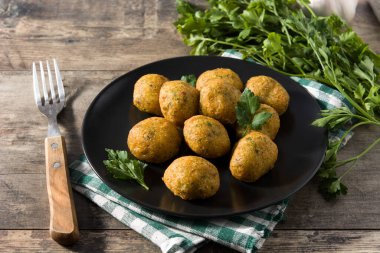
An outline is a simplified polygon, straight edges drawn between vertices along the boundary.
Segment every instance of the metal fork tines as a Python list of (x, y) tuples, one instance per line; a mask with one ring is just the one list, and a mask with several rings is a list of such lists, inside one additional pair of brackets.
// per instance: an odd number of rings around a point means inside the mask
[[(39, 61), (39, 64), (33, 63), (33, 80), (35, 101), (41, 113), (45, 115), (48, 119), (48, 136), (55, 136), (60, 135), (60, 133), (57, 122), (57, 116), (63, 108), (65, 104), (65, 94), (61, 76), (59, 71), (58, 64), (54, 58), (53, 61), (56, 82), (54, 84), (51, 72), (50, 67), (49, 61), (46, 61), (47, 76), (49, 83), (49, 88), (46, 84), (45, 77), (46, 75), (42, 61)], [(38, 77), (36, 65), (39, 65), (40, 70), (40, 77)], [(41, 97), (39, 81), (41, 82), (42, 90), (42, 95)]]

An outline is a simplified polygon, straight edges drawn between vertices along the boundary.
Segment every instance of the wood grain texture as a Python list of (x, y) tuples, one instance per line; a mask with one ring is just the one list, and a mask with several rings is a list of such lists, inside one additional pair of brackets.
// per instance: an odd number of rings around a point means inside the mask
[[(0, 153), (5, 155), (0, 156), (0, 174), (44, 173), (44, 150), (43, 141), (47, 134), (47, 119), (38, 110), (34, 102), (31, 71), (4, 71), (0, 73), (0, 104), (3, 108), (0, 111)], [(66, 94), (66, 106), (62, 112), (58, 115), (58, 122), (62, 133), (65, 137), (68, 151), (68, 162), (73, 161), (82, 151), (80, 139), (80, 133), (83, 116), (89, 105), (99, 91), (113, 79), (125, 72), (123, 71), (93, 71), (89, 72), (85, 71), (80, 71), (76, 72), (70, 71), (63, 71), (62, 74), (64, 87)], [(17, 101), (17, 106), (14, 106), (14, 101)]]
[(56, 58), (60, 61), (60, 70), (123, 70), (156, 60), (175, 56), (186, 55), (190, 49), (183, 46), (180, 38), (174, 31), (172, 24), (176, 15), (175, 10), (175, 1), (142, 0), (82, 1), (69, 0), (65, 1), (53, 1), (14, 0), (0, 2), (0, 28), (0, 44), (4, 48), (0, 54), (0, 70), (22, 70), (29, 69), (31, 62), (40, 59)]
[[(159, 252), (159, 248), (135, 232), (130, 230), (82, 230), (81, 239), (78, 243), (70, 247), (64, 247), (55, 243), (49, 239), (49, 235), (47, 230), (2, 230), (0, 233), (0, 252), (36, 252), (123, 252), (133, 253), (150, 252)], [(263, 253), (280, 252), (278, 253), (301, 252), (310, 252), (319, 253), (334, 252), (347, 253), (351, 252), (355, 253), (364, 252), (368, 253), (380, 251), (379, 231), (354, 231), (336, 230), (326, 231), (322, 230), (318, 231), (298, 230), (281, 230), (273, 233), (267, 242), (259, 252)], [(196, 252), (205, 253), (237, 252), (221, 246), (212, 242), (210, 242)]]
[(76, 211), (73, 199), (71, 185), (69, 177), (69, 172), (66, 155), (66, 147), (64, 138), (61, 136), (45, 137), (46, 177), (50, 211), (50, 234), (53, 240), (63, 245), (70, 245), (74, 243), (79, 239), (79, 235)]
[(153, 252), (160, 252), (159, 248), (140, 235), (131, 230), (82, 230), (80, 239), (76, 244), (69, 247), (62, 246), (49, 239), (49, 230), (0, 230), (0, 252), (126, 252), (130, 253)]
[[(64, 1), (32, 1), (10, 0), (0, 2), (0, 43), (3, 49), (0, 53), (0, 70), (28, 70), (33, 60), (55, 58), (59, 60), (61, 70), (126, 70), (156, 60), (170, 57), (186, 55), (190, 49), (184, 46), (172, 23), (176, 18), (175, 1), (142, 0), (116, 1), (93, 1), (89, 0), (79, 1), (72, 0)], [(373, 14), (369, 18), (365, 14), (372, 11), (367, 4), (362, 3), (358, 7), (358, 12), (353, 24), (355, 29), (371, 46), (375, 51), (380, 52), (380, 46), (375, 42), (380, 40), (380, 34), (372, 32), (376, 29), (377, 21)], [(195, 3), (205, 3), (199, 0)]]
[(319, 231), (297, 230), (285, 230), (283, 231), (275, 231), (260, 251), (260, 253), (271, 252), (318, 252), (323, 253), (330, 252), (355, 253), (364, 252), (368, 253), (373, 252), (380, 252), (380, 231), (357, 231), (335, 230), (326, 231), (324, 230)]
[[(34, 104), (32, 91), (31, 66), (32, 61), (54, 57), (58, 59), (67, 96), (67, 106), (59, 116), (60, 129), (66, 139), (69, 162), (77, 158), (82, 151), (80, 140), (82, 119), (87, 108), (99, 91), (112, 80), (130, 70), (149, 62), (160, 59), (188, 54), (189, 48), (184, 46), (172, 23), (176, 16), (174, 0), (112, 0), (108, 1), (88, 0), (79, 1), (71, 0), (64, 1), (0, 0), (0, 194), (0, 212), (0, 252), (19, 251), (67, 252), (71, 251), (88, 252), (158, 252), (159, 249), (141, 236), (129, 229), (84, 197), (74, 192), (74, 199), (78, 212), (78, 223), (81, 230), (81, 239), (74, 247), (64, 248), (49, 239), (49, 209), (45, 174), (43, 140), (47, 131), (47, 119), (38, 112)], [(317, 192), (316, 178), (294, 195), (286, 212), (286, 220), (280, 224), (274, 234), (265, 244), (261, 252), (379, 252), (380, 230), (380, 183), (379, 154), (379, 146), (356, 164), (356, 170), (343, 180), (349, 187), (348, 195), (333, 202), (325, 202)], [(372, 49), (380, 53), (380, 25), (366, 1), (360, 0), (352, 26)], [(340, 154), (342, 158), (354, 155), (380, 134), (378, 129), (364, 127), (356, 131), (353, 139)], [(198, 252), (233, 252), (224, 247), (211, 243)], [(195, 3), (204, 4), (204, 0), (194, 0)]]

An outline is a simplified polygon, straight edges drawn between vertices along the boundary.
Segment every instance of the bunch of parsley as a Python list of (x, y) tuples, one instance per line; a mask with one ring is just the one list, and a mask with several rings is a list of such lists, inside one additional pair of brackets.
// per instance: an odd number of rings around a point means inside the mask
[(310, 8), (307, 0), (208, 0), (208, 7), (204, 10), (183, 0), (177, 0), (177, 9), (179, 16), (175, 24), (178, 31), (183, 37), (185, 44), (192, 47), (191, 53), (197, 55), (218, 54), (227, 49), (234, 49), (259, 63), (270, 67), (283, 74), (316, 80), (333, 87), (342, 93), (345, 98), (350, 102), (354, 109), (342, 108), (331, 110), (325, 110), (321, 112), (322, 118), (315, 121), (314, 125), (327, 128), (332, 131), (353, 123), (341, 139), (330, 143), (327, 151), (325, 160), (319, 172), (321, 181), (320, 190), (327, 198), (333, 198), (341, 194), (346, 194), (347, 188), (342, 182), (342, 178), (351, 170), (352, 166), (342, 173), (336, 169), (347, 164), (353, 164), (379, 142), (380, 138), (375, 140), (363, 151), (354, 157), (341, 161), (337, 161), (337, 153), (345, 136), (354, 129), (362, 125), (373, 125), (380, 126), (379, 114), (380, 110), (380, 56), (372, 51), (368, 47), (354, 31), (340, 18), (334, 15), (323, 17), (317, 16)]

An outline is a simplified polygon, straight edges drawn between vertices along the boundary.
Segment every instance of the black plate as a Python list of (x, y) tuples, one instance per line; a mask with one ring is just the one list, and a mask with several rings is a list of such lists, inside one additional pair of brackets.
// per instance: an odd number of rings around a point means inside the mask
[[(168, 59), (148, 64), (132, 71), (116, 79), (100, 92), (89, 107), (84, 119), (82, 129), (82, 140), (84, 151), (92, 167), (100, 178), (111, 188), (123, 196), (145, 207), (176, 216), (187, 217), (214, 217), (238, 214), (260, 209), (288, 197), (306, 184), (314, 175), (322, 162), (327, 143), (327, 133), (325, 129), (314, 127), (309, 124), (318, 117), (320, 109), (316, 101), (305, 89), (289, 78), (268, 68), (254, 63), (236, 59), (213, 56), (189, 56)], [(120, 149), (127, 149), (126, 139), (129, 131), (135, 124), (151, 115), (139, 111), (132, 105), (132, 97), (134, 84), (143, 74), (154, 73), (162, 74), (172, 80), (178, 79), (185, 74), (194, 74), (198, 76), (204, 71), (218, 67), (229, 68), (238, 73), (244, 83), (250, 77), (256, 75), (265, 75), (273, 77), (281, 83), (290, 94), (290, 103), (287, 112), (281, 116), (281, 128), (275, 140), (279, 149), (279, 157), (274, 169), (256, 182), (251, 184), (240, 182), (232, 177), (228, 167), (230, 154), (223, 158), (211, 161), (218, 167), (221, 178), (221, 186), (216, 195), (207, 200), (185, 201), (173, 195), (165, 186), (161, 178), (169, 162), (159, 166), (151, 164), (145, 173), (145, 178), (150, 190), (146, 191), (140, 186), (134, 182), (113, 179), (107, 172), (102, 162), (106, 157), (105, 148)], [(188, 153), (187, 149), (183, 146), (182, 153)]]

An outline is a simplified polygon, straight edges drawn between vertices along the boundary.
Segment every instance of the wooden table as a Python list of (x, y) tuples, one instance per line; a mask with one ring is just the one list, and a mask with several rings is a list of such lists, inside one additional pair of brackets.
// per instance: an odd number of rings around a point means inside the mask
[[(66, 249), (48, 238), (49, 212), (45, 176), (43, 141), (47, 130), (47, 122), (34, 105), (32, 90), (31, 67), (32, 61), (54, 57), (58, 59), (64, 78), (63, 82), (68, 95), (67, 107), (59, 117), (60, 127), (67, 141), (69, 162), (75, 160), (82, 151), (80, 141), (80, 129), (84, 113), (95, 95), (112, 80), (122, 74), (143, 64), (168, 57), (187, 55), (189, 50), (181, 41), (172, 24), (176, 16), (174, 1), (164, 0), (117, 0), (107, 1), (85, 0), (81, 1), (67, 0), (63, 1), (1, 0), (0, 5), (0, 202), (0, 252), (11, 251), (49, 251), (53, 252), (72, 251), (94, 252), (107, 251), (140, 252), (158, 252), (158, 248), (138, 234), (117, 221), (84, 197), (75, 193), (81, 239), (76, 245)], [(286, 214), (287, 219), (277, 227), (271, 238), (267, 240), (261, 252), (303, 252), (307, 251), (320, 252), (336, 251), (345, 252), (380, 252), (380, 147), (380, 145), (356, 165), (356, 170), (344, 179), (349, 188), (349, 195), (333, 202), (326, 202), (317, 192), (316, 180), (312, 180), (308, 185), (294, 195)], [(353, 24), (354, 28), (373, 49), (380, 54), (380, 25), (365, 1), (361, 1)], [(353, 140), (340, 152), (343, 158), (357, 153), (379, 133), (377, 129), (363, 127), (355, 133)], [(227, 248), (210, 243), (200, 252), (229, 252)]]

